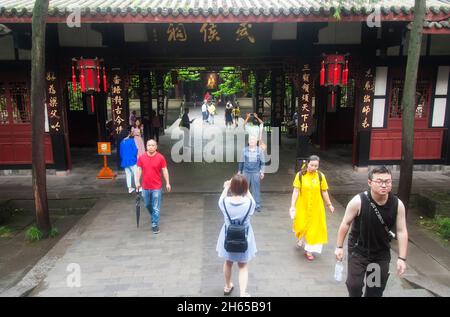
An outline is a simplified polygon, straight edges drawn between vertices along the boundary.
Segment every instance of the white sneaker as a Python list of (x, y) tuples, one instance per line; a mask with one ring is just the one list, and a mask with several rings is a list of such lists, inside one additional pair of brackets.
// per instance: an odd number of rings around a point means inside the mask
[(128, 193), (133, 193), (135, 189), (133, 188), (129, 188), (128, 191)]

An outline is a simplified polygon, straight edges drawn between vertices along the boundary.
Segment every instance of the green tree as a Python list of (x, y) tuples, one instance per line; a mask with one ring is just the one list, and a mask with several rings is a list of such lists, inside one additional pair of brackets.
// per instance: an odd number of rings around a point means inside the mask
[(400, 167), (400, 177), (398, 195), (404, 204), (408, 206), (411, 192), (413, 172), (414, 127), (415, 109), (415, 98), (417, 78), (417, 73), (419, 64), (421, 47), (423, 26), (426, 4), (426, 0), (415, 0), (414, 17), (409, 37), (409, 42), (407, 60), (406, 73), (401, 106), (402, 110), (402, 153)]
[(45, 110), (45, 49), (46, 19), (48, 11), (49, 0), (36, 0), (33, 8), (32, 25), (32, 39), (31, 66), (31, 97), (32, 119), (32, 185), (35, 204), (37, 228), (41, 231), (44, 237), (48, 237), (51, 230), (51, 225), (49, 215), (46, 181), (46, 171), (44, 142), (45, 122), (45, 118), (44, 114)]

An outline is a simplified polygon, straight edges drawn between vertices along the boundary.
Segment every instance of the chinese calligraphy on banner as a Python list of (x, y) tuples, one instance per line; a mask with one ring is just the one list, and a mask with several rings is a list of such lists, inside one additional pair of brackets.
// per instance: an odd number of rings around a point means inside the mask
[(300, 85), (299, 89), (298, 112), (298, 135), (309, 136), (312, 132), (312, 125), (313, 121), (312, 114), (312, 99), (311, 92), (312, 90), (310, 69), (308, 64), (305, 64), (303, 67), (300, 80), (298, 81)]
[(262, 71), (257, 71), (256, 74), (255, 92), (256, 112), (261, 119), (263, 118), (264, 110), (264, 82), (266, 74)]
[(278, 70), (274, 70), (272, 73), (272, 126), (276, 126), (280, 127), (283, 119), (284, 92), (284, 74)]
[(373, 69), (370, 68), (366, 70), (364, 77), (362, 93), (362, 98), (359, 109), (359, 120), (358, 129), (361, 131), (370, 130), (372, 124), (372, 120), (374, 89), (374, 82)]
[(57, 86), (56, 81), (56, 77), (54, 72), (46, 72), (46, 93), (47, 99), (46, 101), (47, 105), (47, 109), (49, 124), (49, 133), (54, 134), (63, 134), (62, 123), (61, 110), (59, 106), (59, 102), (56, 87)]
[(165, 97), (164, 92), (164, 75), (161, 71), (157, 71), (156, 74), (156, 78), (157, 100), (157, 113), (159, 117), (161, 124), (165, 121), (163, 121), (164, 113), (164, 101)]
[(112, 111), (114, 126), (114, 134), (120, 134), (125, 128), (127, 123), (125, 115), (126, 115), (125, 110), (123, 104), (124, 100), (123, 99), (123, 81), (121, 77), (119, 69), (112, 69), (111, 97), (111, 101)]

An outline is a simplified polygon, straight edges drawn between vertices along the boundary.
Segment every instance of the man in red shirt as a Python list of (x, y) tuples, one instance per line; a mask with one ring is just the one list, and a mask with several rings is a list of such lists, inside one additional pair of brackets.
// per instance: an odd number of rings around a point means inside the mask
[(147, 150), (144, 154), (140, 156), (137, 162), (136, 183), (137, 192), (141, 186), (141, 174), (142, 176), (142, 191), (145, 205), (151, 216), (153, 234), (156, 234), (160, 232), (159, 228), (160, 208), (162, 196), (162, 189), (161, 170), (165, 181), (167, 193), (171, 191), (171, 186), (169, 180), (169, 176), (166, 161), (163, 155), (157, 152), (157, 144), (155, 140), (151, 139), (147, 141)]

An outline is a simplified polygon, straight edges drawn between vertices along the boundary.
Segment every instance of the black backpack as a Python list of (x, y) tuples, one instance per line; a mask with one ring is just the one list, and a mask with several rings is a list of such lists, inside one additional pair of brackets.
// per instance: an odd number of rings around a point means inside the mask
[(250, 199), (250, 205), (248, 210), (245, 216), (240, 222), (236, 223), (232, 221), (228, 213), (226, 206), (225, 201), (223, 203), (225, 212), (231, 224), (227, 227), (225, 227), (225, 232), (224, 247), (227, 252), (238, 252), (242, 253), (247, 251), (248, 247), (247, 236), (247, 228), (244, 224), (247, 217), (251, 209), (252, 205), (252, 201)]

